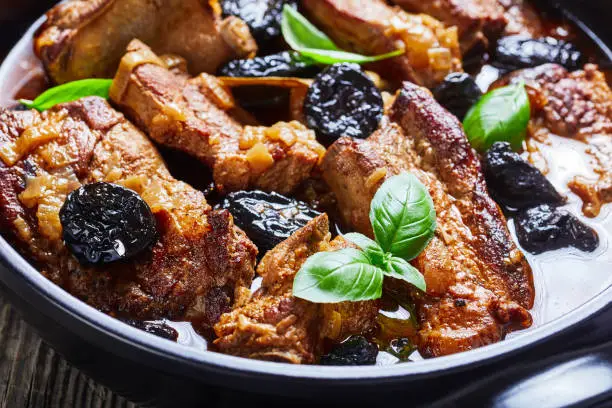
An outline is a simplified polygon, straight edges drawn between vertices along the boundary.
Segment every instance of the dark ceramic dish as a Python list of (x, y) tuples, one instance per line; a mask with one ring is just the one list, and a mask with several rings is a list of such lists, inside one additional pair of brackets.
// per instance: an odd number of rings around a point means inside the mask
[[(513, 401), (513, 390), (505, 388), (521, 379), (569, 362), (582, 361), (589, 370), (596, 367), (609, 369), (586, 378), (612, 378), (612, 306), (612, 288), (609, 284), (583, 304), (547, 323), (529, 330), (527, 335), (515, 336), (496, 344), (460, 354), (411, 363), (385, 366), (347, 367), (296, 366), (245, 359), (199, 350), (162, 339), (128, 326), (96, 310), (68, 294), (42, 276), (4, 240), (0, 238), (0, 283), (5, 294), (28, 322), (38, 330), (42, 337), (71, 362), (104, 384), (138, 402), (159, 405), (183, 406), (197, 404), (213, 406), (222, 398), (252, 402), (265, 400), (268, 406), (274, 404), (274, 399), (260, 396), (273, 394), (322, 401), (356, 401), (380, 404), (382, 399), (392, 395), (394, 400), (425, 404), (435, 398), (442, 406), (453, 401), (458, 404), (480, 386), (479, 402), (502, 401), (502, 407)], [(557, 1), (547, 6), (559, 9), (598, 44), (604, 65), (612, 54), (605, 44), (612, 44), (612, 29), (606, 16), (612, 16), (612, 3), (575, 1)], [(31, 46), (32, 33), (41, 21), (40, 19), (15, 47), (0, 69), (0, 84), (6, 89), (7, 76), (24, 49)], [(595, 391), (573, 399), (561, 400), (563, 404), (587, 400), (594, 404), (610, 397), (612, 385), (603, 381)], [(596, 335), (604, 345), (558, 358), (540, 359), (570, 350), (569, 345), (584, 345), (579, 340)], [(466, 383), (481, 380), (486, 382), (465, 388)], [(579, 359), (595, 358), (596, 365)]]

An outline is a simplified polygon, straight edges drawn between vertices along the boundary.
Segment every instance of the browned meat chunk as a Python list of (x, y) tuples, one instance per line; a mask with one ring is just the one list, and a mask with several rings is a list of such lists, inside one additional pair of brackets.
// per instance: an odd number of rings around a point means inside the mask
[(458, 30), (462, 53), (465, 53), (481, 42), (483, 47), (487, 47), (489, 40), (494, 41), (501, 36), (507, 23), (504, 14), (505, 10), (497, 0), (393, 0), (394, 3), (410, 12), (429, 14), (449, 26), (456, 26)]
[(574, 177), (567, 186), (583, 200), (583, 213), (590, 217), (597, 216), (605, 203), (612, 202), (612, 92), (608, 85), (604, 74), (595, 65), (587, 64), (582, 71), (569, 72), (559, 65), (547, 64), (539, 67), (517, 71), (498, 82), (494, 86), (500, 86), (510, 82), (525, 81), (529, 87), (533, 113), (528, 132), (531, 154), (530, 159), (546, 172), (546, 165), (541, 163), (537, 153), (543, 144), (549, 144), (550, 134), (575, 139), (585, 144), (585, 152), (590, 159), (584, 164), (592, 171), (593, 175)]
[[(214, 324), (222, 313), (230, 309), (234, 299), (242, 294), (251, 283), (257, 250), (241, 230), (234, 226), (231, 215), (226, 211), (212, 211), (202, 194), (186, 184), (172, 178), (152, 143), (120, 114), (114, 110), (102, 98), (93, 97), (55, 107), (41, 114), (34, 111), (0, 111), (0, 229), (39, 269), (45, 276), (74, 295), (106, 313), (140, 319), (159, 318), (184, 319), (193, 320), (197, 328), (205, 330)], [(84, 184), (99, 181), (121, 184), (138, 192), (150, 207), (157, 221), (159, 239), (152, 249), (129, 261), (101, 266), (82, 266), (63, 244), (59, 211), (68, 193)]]
[(222, 316), (220, 322), (214, 327), (218, 338), (214, 343), (221, 352), (245, 357), (294, 363), (314, 363), (321, 354), (324, 340), (341, 341), (349, 335), (366, 333), (374, 328), (378, 309), (378, 301), (358, 302), (346, 302), (338, 304), (317, 304), (293, 297), (291, 293), (294, 276), (308, 257), (319, 251), (333, 250), (349, 245), (340, 238), (330, 242), (329, 223), (327, 215), (323, 214), (315, 219), (272, 250), (267, 253), (258, 266), (257, 273), (263, 277), (262, 286), (247, 303)]
[(530, 4), (528, 0), (496, 0), (505, 8), (505, 16), (508, 22), (503, 35), (509, 35), (520, 34), (529, 36), (535, 38), (547, 35), (541, 18), (537, 10)]
[(427, 15), (413, 15), (389, 6), (382, 0), (304, 0), (302, 4), (312, 21), (323, 29), (340, 48), (367, 55), (383, 54), (404, 47), (406, 54), (374, 64), (374, 70), (379, 72), (389, 79), (399, 81), (408, 80), (431, 88), (442, 81), (449, 72), (461, 71), (461, 58), (456, 27), (446, 27), (436, 19)]
[(487, 193), (478, 157), (469, 145), (459, 121), (440, 106), (427, 90), (406, 82), (391, 109), (391, 120), (366, 140), (340, 139), (330, 148), (322, 164), (324, 177), (336, 195), (343, 218), (358, 231), (373, 236), (368, 217), (369, 202), (386, 177), (405, 171), (413, 173), (428, 187), (436, 208), (438, 225), (434, 239), (412, 263), (424, 274), (427, 285), (427, 294), (413, 293), (420, 325), (418, 336), (419, 349), (424, 356), (438, 356), (471, 349), (501, 340), (507, 331), (517, 327), (529, 327), (532, 318), (527, 310), (533, 305), (534, 293), (531, 270), (523, 255), (514, 244), (506, 226), (503, 214)]
[(84, 78), (99, 77), (111, 78), (115, 71), (127, 45), (134, 38), (138, 38), (152, 45), (156, 52), (177, 54), (188, 59), (190, 69), (194, 72), (213, 72), (221, 65), (231, 59), (246, 56), (256, 51), (256, 45), (245, 23), (233, 16), (223, 20), (204, 0), (165, 0), (155, 1), (133, 0), (71, 0), (58, 5), (47, 13), (47, 20), (35, 37), (35, 49), (53, 80), (58, 84)]
[(326, 150), (316, 142), (314, 133), (298, 122), (280, 123), (268, 128), (255, 126), (243, 126), (232, 116), (235, 106), (231, 96), (214, 77), (204, 74), (192, 79), (170, 72), (151, 50), (139, 41), (134, 41), (130, 45), (127, 53), (122, 60), (111, 90), (111, 99), (156, 142), (181, 150), (196, 157), (211, 167), (217, 188), (224, 191), (242, 190), (254, 187), (264, 190), (288, 193), (308, 177)]

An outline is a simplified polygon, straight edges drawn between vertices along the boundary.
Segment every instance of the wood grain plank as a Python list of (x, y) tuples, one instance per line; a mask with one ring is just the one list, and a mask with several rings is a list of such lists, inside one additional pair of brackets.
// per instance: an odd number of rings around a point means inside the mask
[(136, 406), (108, 389), (98, 384), (69, 364), (42, 341), (32, 328), (22, 321), (13, 308), (0, 297), (0, 408), (13, 408), (17, 407), (34, 408), (55, 408), (80, 407), (87, 408), (136, 408)]

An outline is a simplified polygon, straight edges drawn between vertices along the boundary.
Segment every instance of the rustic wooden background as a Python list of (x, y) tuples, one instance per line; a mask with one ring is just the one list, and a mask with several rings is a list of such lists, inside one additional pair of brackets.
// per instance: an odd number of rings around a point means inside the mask
[(0, 297), (0, 408), (48, 408), (53, 407), (122, 408), (135, 407), (135, 405), (116, 395), (106, 388), (99, 385), (70, 365), (41, 340), (39, 336), (26, 324), (6, 301)]

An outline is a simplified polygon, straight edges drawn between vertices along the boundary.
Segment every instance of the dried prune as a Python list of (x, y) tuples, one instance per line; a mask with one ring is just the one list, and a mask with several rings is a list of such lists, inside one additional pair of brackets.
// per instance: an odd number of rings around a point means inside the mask
[(370, 343), (364, 336), (352, 336), (336, 346), (327, 354), (322, 356), (320, 360), (320, 365), (374, 365), (379, 351), (377, 345)]
[(287, 77), (310, 78), (314, 77), (320, 70), (318, 66), (307, 62), (303, 59), (299, 59), (299, 53), (288, 51), (278, 53), (249, 59), (242, 59), (232, 60), (220, 68), (218, 72), (220, 76), (237, 77), (267, 77), (271, 76), (278, 77)]
[(521, 211), (515, 218), (516, 231), (520, 244), (528, 251), (535, 254), (571, 246), (586, 252), (592, 252), (597, 248), (599, 241), (597, 233), (566, 210), (545, 204)]
[(252, 35), (255, 39), (260, 47), (273, 40), (280, 37), (281, 32), (282, 10), (285, 4), (295, 7), (297, 7), (296, 0), (222, 0), (220, 3), (223, 16), (236, 16), (243, 20), (248, 26)]
[(273, 192), (269, 193), (261, 191), (241, 191), (228, 194), (219, 207), (229, 210), (233, 214), (235, 223), (246, 232), (249, 237), (257, 246), (262, 254), (271, 249), (299, 229), (303, 227), (311, 220), (321, 214), (302, 202)]
[(574, 70), (579, 69), (582, 62), (582, 54), (574, 45), (568, 42), (550, 37), (544, 37), (535, 39), (520, 35), (514, 35), (500, 39), (496, 48), (493, 59), (493, 65), (508, 71), (538, 66), (547, 63), (553, 63), (561, 65), (570, 70)]
[(309, 88), (304, 103), (304, 112), (308, 126), (316, 131), (321, 143), (330, 144), (340, 137), (345, 136), (356, 138), (366, 138), (377, 128), (383, 114), (383, 102), (381, 94), (371, 79), (355, 64), (342, 63), (329, 66), (317, 76)]
[(137, 193), (121, 186), (103, 182), (99, 182), (82, 186), (69, 194), (60, 211), (60, 219), (63, 229), (63, 239), (67, 246), (81, 263), (101, 264), (129, 258), (150, 247), (157, 238), (156, 221), (149, 207)]
[(483, 93), (472, 77), (466, 73), (453, 73), (446, 76), (444, 80), (439, 86), (434, 89), (433, 93), (436, 100), (449, 111), (459, 118), (459, 120), (463, 120), (469, 109), (482, 97)]
[(179, 335), (176, 330), (165, 323), (161, 322), (157, 322), (145, 321), (130, 319), (120, 319), (125, 323), (133, 327), (137, 328), (146, 332), (169, 340), (176, 341)]
[(508, 209), (520, 209), (542, 204), (560, 205), (566, 200), (560, 195), (544, 175), (536, 168), (511, 149), (510, 143), (505, 142), (495, 142), (486, 153), (483, 161), (484, 173), (488, 189), (495, 201)]

